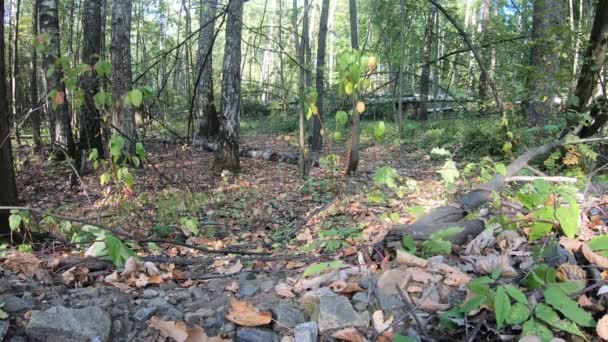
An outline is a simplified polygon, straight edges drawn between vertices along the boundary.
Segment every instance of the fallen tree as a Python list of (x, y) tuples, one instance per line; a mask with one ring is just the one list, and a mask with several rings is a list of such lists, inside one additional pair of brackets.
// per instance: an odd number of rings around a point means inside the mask
[(431, 234), (449, 227), (460, 227), (464, 228), (462, 232), (447, 239), (460, 245), (470, 238), (475, 237), (485, 229), (484, 221), (480, 219), (470, 220), (465, 220), (466, 216), (480, 207), (484, 204), (492, 201), (494, 193), (501, 190), (511, 177), (515, 177), (517, 173), (535, 159), (548, 154), (554, 149), (566, 145), (606, 141), (608, 137), (585, 139), (573, 139), (581, 130), (582, 126), (574, 130), (564, 137), (541, 146), (533, 148), (524, 153), (507, 166), (505, 174), (499, 174), (480, 186), (468, 192), (454, 202), (446, 206), (438, 208), (420, 218), (412, 225), (391, 230), (385, 238), (385, 242), (400, 241), (403, 234), (408, 233), (414, 240), (424, 240), (429, 238)]

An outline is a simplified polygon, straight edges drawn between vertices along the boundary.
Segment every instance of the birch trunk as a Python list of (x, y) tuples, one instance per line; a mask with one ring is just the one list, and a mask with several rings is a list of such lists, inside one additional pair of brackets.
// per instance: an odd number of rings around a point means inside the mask
[(215, 31), (215, 19), (217, 3), (213, 0), (201, 0), (200, 25), (207, 25), (199, 32), (198, 63), (199, 72), (202, 72), (198, 86), (195, 93), (197, 106), (197, 112), (196, 116), (199, 121), (199, 136), (213, 137), (217, 136), (219, 129), (219, 122), (218, 113), (214, 102), (213, 81), (213, 61), (212, 54)]

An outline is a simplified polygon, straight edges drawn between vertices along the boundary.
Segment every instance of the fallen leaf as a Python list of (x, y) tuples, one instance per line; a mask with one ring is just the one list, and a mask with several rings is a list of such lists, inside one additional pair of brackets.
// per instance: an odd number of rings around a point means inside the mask
[(452, 306), (449, 304), (443, 304), (436, 302), (428, 297), (424, 298), (421, 302), (418, 298), (412, 297), (412, 301), (422, 309), (428, 311), (428, 312), (445, 311), (449, 310)]
[(336, 280), (338, 281), (335, 281), (329, 286), (332, 291), (339, 293), (345, 294), (349, 294), (351, 293), (364, 291), (357, 282), (352, 282), (348, 283), (344, 281), (340, 280)]
[(333, 337), (337, 339), (346, 341), (351, 342), (366, 342), (367, 340), (357, 329), (353, 328), (347, 328), (335, 332), (332, 336)]
[(226, 316), (227, 319), (241, 326), (253, 327), (267, 324), (271, 322), (272, 318), (272, 313), (269, 311), (264, 311), (258, 310), (250, 303), (245, 301), (241, 301), (234, 299), (231, 302), (230, 307)]
[(237, 282), (232, 282), (230, 285), (226, 286), (225, 290), (230, 292), (237, 293), (239, 292), (239, 286)]
[(221, 274), (225, 275), (229, 275), (237, 273), (241, 271), (243, 267), (242, 263), (241, 262), (238, 258), (237, 262), (230, 266), (221, 266), (217, 268), (217, 271)]
[(304, 267), (306, 265), (304, 262), (296, 261), (290, 261), (286, 263), (286, 268), (290, 270), (293, 269)]
[(160, 331), (161, 335), (164, 337), (170, 337), (178, 342), (220, 342), (225, 340), (219, 337), (208, 337), (205, 332), (205, 330), (199, 327), (189, 328), (182, 322), (177, 321), (165, 321), (154, 315), (147, 323), (151, 327)]
[(481, 274), (492, 274), (495, 270), (500, 269), (502, 276), (509, 277), (516, 276), (517, 272), (511, 265), (510, 257), (505, 254), (497, 255), (499, 254), (491, 254), (483, 256), (475, 257), (474, 269)]
[(150, 276), (160, 275), (160, 272), (154, 263), (150, 262), (145, 262), (143, 265), (145, 272)]
[(425, 259), (418, 257), (400, 249), (397, 249), (396, 261), (400, 264), (408, 266), (422, 267), (422, 268), (426, 267), (428, 261)]
[(279, 296), (287, 298), (294, 298), (295, 294), (291, 291), (291, 287), (288, 284), (284, 283), (279, 283), (274, 287), (275, 291)]
[(559, 244), (563, 247), (570, 252), (574, 254), (575, 253), (581, 248), (582, 244), (583, 243), (577, 240), (565, 237), (561, 237), (559, 241)]
[(64, 284), (77, 287), (81, 287), (86, 283), (88, 279), (89, 269), (82, 267), (73, 267), (62, 273), (62, 279)]
[(517, 250), (521, 246), (527, 241), (525, 237), (521, 236), (516, 230), (505, 230), (499, 234), (496, 238), (496, 242), (499, 248), (503, 252), (507, 252)]
[(586, 272), (582, 268), (577, 265), (571, 264), (562, 264), (557, 268), (556, 272), (556, 276), (559, 280), (563, 282), (571, 280), (582, 280), (586, 282)]
[(581, 247), (583, 254), (589, 263), (594, 264), (600, 267), (604, 268), (608, 268), (608, 258), (605, 257), (594, 252), (589, 248), (587, 244), (582, 244)]
[(495, 244), (496, 240), (494, 236), (494, 229), (486, 229), (467, 244), (464, 253), (466, 255), (480, 255), (485, 248), (491, 247)]
[(585, 309), (597, 312), (602, 312), (606, 309), (603, 306), (594, 302), (585, 295), (584, 294), (580, 296), (578, 300), (578, 304)]
[(372, 317), (373, 325), (377, 333), (386, 332), (392, 332), (392, 328), (391, 327), (393, 320), (394, 317), (392, 316), (387, 320), (385, 322), (384, 318), (384, 314), (382, 310), (376, 310), (372, 315)]
[(142, 266), (141, 261), (136, 257), (132, 256), (130, 257), (129, 257), (125, 263), (123, 273), (122, 271), (121, 275), (127, 277), (134, 273), (139, 271), (140, 270)]
[(467, 275), (467, 274), (452, 266), (446, 265), (444, 264), (441, 270), (445, 272), (445, 276), (443, 281), (446, 285), (458, 287), (464, 286), (471, 281), (471, 277)]
[(16, 251), (11, 251), (6, 257), (4, 262), (4, 266), (8, 269), (16, 273), (33, 273), (40, 268), (41, 260), (34, 255), (30, 253), (23, 253)]
[(401, 270), (395, 269), (384, 271), (378, 280), (377, 284), (377, 288), (379, 292), (383, 295), (392, 295), (399, 294), (397, 287), (404, 288), (409, 281), (411, 276), (408, 272)]
[(604, 315), (598, 322), (596, 327), (596, 331), (599, 337), (600, 337), (605, 340), (608, 340), (608, 315)]

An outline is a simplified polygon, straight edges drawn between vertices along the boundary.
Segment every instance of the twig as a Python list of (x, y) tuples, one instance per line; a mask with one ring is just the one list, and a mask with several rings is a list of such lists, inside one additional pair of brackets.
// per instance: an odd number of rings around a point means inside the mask
[(412, 305), (407, 297), (407, 296), (403, 291), (397, 284), (396, 287), (405, 305), (406, 310), (407, 310), (414, 319), (417, 325), (419, 333), (427, 340), (431, 340), (427, 333), (425, 328), (420, 319), (416, 314), (412, 307)]
[(471, 342), (475, 341), (475, 339), (480, 330), (483, 323), (485, 321), (486, 311), (483, 311), (480, 315), (480, 316), (476, 325), (470, 335), (466, 338), (466, 342)]
[(173, 240), (161, 239), (139, 239), (132, 235), (104, 225), (88, 220), (90, 219), (66, 216), (35, 208), (28, 207), (8, 206), (0, 206), (0, 211), (19, 210), (23, 210), (57, 218), (57, 219), (80, 223), (97, 227), (110, 232), (115, 235), (118, 236), (141, 243), (165, 243), (194, 249), (205, 253), (214, 254), (226, 254), (249, 255), (269, 255), (269, 253), (265, 252), (246, 251), (236, 250), (230, 248), (224, 249), (210, 249), (206, 247), (194, 245)]
[(575, 183), (579, 180), (573, 177), (551, 176), (512, 176), (505, 179), (506, 182), (532, 182), (538, 180), (543, 180), (548, 182), (559, 183)]

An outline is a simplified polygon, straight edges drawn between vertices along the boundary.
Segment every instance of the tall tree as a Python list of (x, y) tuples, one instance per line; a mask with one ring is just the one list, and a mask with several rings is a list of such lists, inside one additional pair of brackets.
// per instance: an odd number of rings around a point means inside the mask
[[(488, 30), (490, 15), (490, 0), (483, 0), (482, 5), (481, 26), (480, 24), (481, 29), (480, 32), (482, 45), (486, 43), (490, 40), (488, 38), (489, 34)], [(479, 81), (478, 88), (478, 94), (479, 100), (484, 101), (487, 99), (487, 92), (488, 88), (486, 76), (484, 72), (480, 71)], [(482, 59), (485, 64), (487, 68), (489, 68), (490, 54), (486, 51), (480, 50)]]
[[(349, 160), (346, 172), (349, 174), (353, 173), (357, 170), (359, 161), (360, 114), (357, 109), (356, 106), (358, 99), (353, 92), (352, 123), (352, 128), (350, 145), (349, 150)], [(351, 46), (353, 50), (359, 50), (359, 42), (357, 22), (357, 11), (356, 0), (350, 0), (349, 3), (350, 23), (351, 33)]]
[[(292, 27), (295, 51), (299, 66), (298, 71), (298, 94), (301, 99), (303, 99), (306, 83), (306, 72), (305, 68), (309, 68), (305, 60), (305, 46), (308, 39), (308, 27), (307, 20), (303, 21), (301, 40), (298, 34), (298, 11), (297, 0), (293, 0), (292, 15)], [(299, 112), (299, 176), (303, 178), (307, 176), (309, 172), (308, 157), (306, 149), (306, 116), (303, 104)], [(307, 17), (307, 0), (305, 0), (304, 5), (305, 17)]]
[(13, 76), (11, 80), (12, 100), (13, 106), (12, 106), (15, 134), (17, 138), (17, 144), (20, 145), (19, 126), (16, 124), (18, 120), (17, 115), (21, 114), (23, 100), (22, 98), (21, 87), (19, 45), (19, 29), (21, 10), (21, 0), (17, 0), (16, 3), (14, 39), (13, 44), (14, 57), (13, 62)]
[(102, 0), (85, 0), (83, 11), (83, 27), (87, 28), (84, 32), (82, 50), (82, 58), (83, 62), (90, 66), (91, 72), (83, 75), (80, 80), (80, 86), (84, 93), (84, 105), (80, 113), (80, 127), (79, 148), (81, 152), (95, 148), (98, 152), (100, 156), (103, 156), (103, 149), (100, 114), (95, 104), (94, 97), (99, 91), (100, 87), (99, 80), (96, 76), (95, 65), (98, 61), (101, 54), (102, 38), (101, 34), (102, 18)]
[(529, 62), (530, 70), (527, 75), (526, 84), (527, 98), (523, 103), (524, 110), (530, 124), (540, 126), (546, 123), (554, 106), (555, 87), (560, 66), (559, 59), (560, 52), (555, 45), (557, 38), (557, 29), (563, 21), (562, 2), (558, 0), (534, 0), (533, 7), (532, 37), (534, 42), (530, 52)]
[(219, 122), (218, 113), (214, 103), (212, 55), (213, 45), (215, 30), (215, 20), (217, 0), (200, 0), (200, 26), (203, 27), (199, 33), (198, 64), (199, 72), (201, 72), (200, 79), (196, 90), (197, 116), (199, 123), (199, 135), (208, 137), (217, 136), (219, 129)]
[[(40, 127), (40, 113), (42, 112), (38, 107), (40, 104), (38, 90), (38, 53), (36, 47), (32, 46), (31, 71), (30, 96), (30, 100), (33, 110), (30, 114), (31, 124), (32, 124), (34, 148), (39, 151), (42, 147), (42, 143)], [(38, 34), (38, 14), (39, 0), (33, 0), (32, 3), (33, 8), (32, 11), (32, 35), (37, 38)]]
[[(605, 67), (608, 51), (608, 0), (598, 1), (588, 45), (584, 55), (580, 74), (574, 94), (578, 99), (578, 104), (572, 108), (580, 112), (584, 112), (590, 109), (594, 101), (594, 92), (600, 82), (601, 76), (600, 72), (601, 66)], [(583, 128), (579, 135), (582, 137), (587, 137), (592, 135), (608, 121), (608, 112), (592, 110), (593, 121), (591, 125)]]
[(423, 121), (427, 119), (428, 98), (430, 87), (430, 71), (432, 47), (434, 32), (434, 20), (436, 12), (436, 8), (431, 3), (427, 16), (424, 37), (424, 41), (421, 53), (423, 66), (422, 66), (419, 84), (419, 94), (420, 98), (416, 110), (416, 119)]
[(114, 0), (112, 6), (112, 24), (111, 29), (112, 33), (111, 50), (112, 72), (112, 93), (114, 101), (114, 105), (112, 111), (112, 123), (117, 131), (115, 134), (124, 135), (125, 139), (124, 151), (133, 155), (135, 147), (133, 143), (137, 138), (135, 115), (133, 107), (124, 103), (123, 99), (132, 88), (132, 78), (130, 48), (131, 17), (132, 3), (130, 0)]
[(322, 5), (320, 20), (318, 42), (317, 46), (316, 77), (317, 104), (318, 114), (314, 116), (313, 123), (312, 150), (315, 151), (320, 151), (322, 147), (321, 125), (322, 127), (321, 119), (323, 116), (324, 81), (324, 76), (327, 32), (328, 20), (329, 0), (323, 0)]
[[(18, 197), (13, 166), (11, 146), (9, 116), (9, 110), (7, 100), (7, 96), (0, 96), (0, 205), (16, 205), (18, 201)], [(9, 94), (8, 89), (5, 68), (4, 49), (5, 51), (4, 32), (4, 24), (0, 26), (0, 94)], [(8, 221), (9, 212), (0, 212), (0, 234), (10, 232)], [(0, 18), (4, 18), (4, 0), (0, 0)]]
[(220, 124), (218, 144), (218, 149), (215, 157), (214, 168), (217, 171), (228, 170), (234, 172), (239, 172), (239, 124), (241, 109), (241, 75), (240, 71), (241, 55), (241, 48), (243, 8), (244, 0), (230, 0), (227, 7), (226, 40), (224, 54), (221, 97)]
[(49, 93), (54, 95), (52, 99), (53, 105), (48, 106), (48, 111), (47, 116), (50, 123), (50, 130), (51, 142), (55, 158), (62, 159), (66, 152), (70, 157), (74, 157), (76, 150), (72, 134), (71, 125), (71, 117), (67, 103), (67, 99), (64, 86), (61, 81), (63, 77), (63, 73), (60, 65), (55, 65), (57, 59), (61, 57), (58, 12), (58, 0), (40, 0), (39, 7), (39, 22), (40, 32), (48, 37), (49, 41), (49, 48), (43, 60), (43, 66), (45, 71), (47, 89)]

